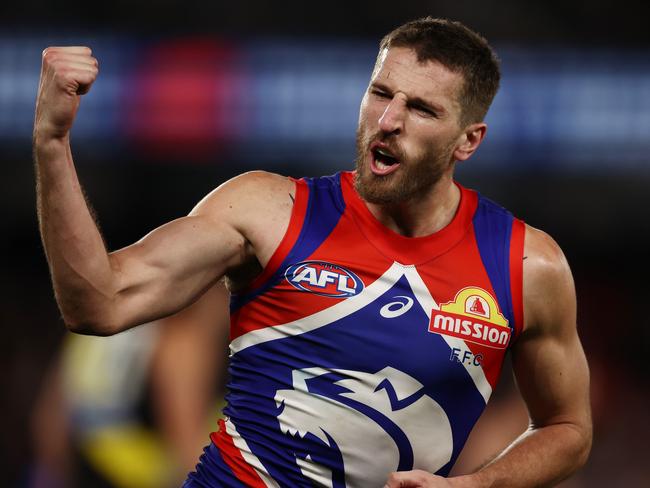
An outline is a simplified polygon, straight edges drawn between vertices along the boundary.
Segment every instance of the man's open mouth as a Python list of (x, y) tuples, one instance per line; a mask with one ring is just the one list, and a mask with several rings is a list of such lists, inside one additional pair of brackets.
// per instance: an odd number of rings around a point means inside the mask
[(384, 147), (374, 146), (371, 150), (371, 170), (374, 174), (381, 175), (385, 175), (393, 172), (400, 166), (400, 162), (391, 151)]

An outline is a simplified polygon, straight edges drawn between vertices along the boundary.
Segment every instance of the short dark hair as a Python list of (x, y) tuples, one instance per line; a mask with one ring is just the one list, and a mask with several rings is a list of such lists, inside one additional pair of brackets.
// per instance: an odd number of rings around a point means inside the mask
[(418, 62), (437, 61), (450, 70), (463, 75), (464, 83), (459, 99), (461, 107), (461, 125), (478, 122), (483, 120), (498, 89), (500, 78), (499, 60), (485, 38), (459, 22), (445, 19), (427, 17), (405, 23), (386, 35), (380, 43), (379, 56), (386, 49), (394, 47), (404, 47), (414, 49)]

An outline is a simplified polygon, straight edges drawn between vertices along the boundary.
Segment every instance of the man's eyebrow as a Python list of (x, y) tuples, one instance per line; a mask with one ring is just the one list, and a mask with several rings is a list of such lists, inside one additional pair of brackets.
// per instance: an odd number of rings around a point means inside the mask
[(391, 93), (391, 91), (387, 86), (382, 83), (377, 81), (373, 81), (372, 83), (371, 81), (370, 87), (378, 89), (386, 92)]
[[(418, 108), (423, 108), (439, 114), (446, 114), (447, 110), (441, 105), (425, 100), (420, 97), (408, 97), (408, 104), (413, 107)], [(392, 94), (392, 90), (386, 85), (378, 81), (373, 81), (370, 85), (370, 87), (387, 93)]]
[(412, 107), (419, 108), (423, 108), (439, 114), (446, 114), (447, 110), (441, 105), (434, 103), (430, 102), (419, 97), (412, 97), (407, 101)]

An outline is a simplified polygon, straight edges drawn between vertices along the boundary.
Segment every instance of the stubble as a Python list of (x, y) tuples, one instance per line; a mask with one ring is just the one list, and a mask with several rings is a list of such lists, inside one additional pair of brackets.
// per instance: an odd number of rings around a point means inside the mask
[[(451, 164), (451, 156), (454, 140), (440, 148), (432, 146), (427, 147), (421, 154), (409, 157), (393, 136), (384, 137), (380, 134), (364, 135), (365, 129), (360, 123), (356, 136), (356, 147), (357, 151), (356, 166), (355, 189), (362, 198), (368, 202), (381, 205), (387, 205), (403, 203), (410, 200), (416, 200), (435, 187)], [(391, 151), (397, 158), (401, 165), (395, 172), (383, 176), (379, 176), (372, 173), (368, 157), (370, 145), (378, 139), (388, 145)]]

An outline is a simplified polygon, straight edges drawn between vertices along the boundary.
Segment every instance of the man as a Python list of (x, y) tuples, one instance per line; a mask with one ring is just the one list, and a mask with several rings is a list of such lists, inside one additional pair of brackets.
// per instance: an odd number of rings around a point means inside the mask
[[(188, 305), (225, 274), (231, 287), (231, 376), (226, 417), (185, 486), (409, 486), (542, 486), (562, 480), (585, 462), (591, 443), (587, 364), (576, 332), (576, 304), (571, 273), (560, 249), (549, 236), (520, 222), (498, 206), (453, 182), (454, 165), (475, 153), (486, 133), (485, 115), (499, 84), (497, 59), (485, 40), (459, 23), (427, 18), (403, 25), (384, 38), (359, 115), (357, 170), (323, 178), (296, 180), (261, 172), (246, 173), (224, 184), (205, 197), (188, 216), (166, 224), (129, 247), (108, 254), (86, 203), (74, 170), (68, 136), (81, 95), (88, 91), (97, 74), (97, 62), (86, 47), (45, 49), (34, 133), (40, 225), (58, 303), (70, 330), (106, 336), (174, 312)], [(512, 349), (514, 370), (531, 418), (530, 428), (500, 456), (473, 475), (445, 478), (491, 393), (507, 350)]]

